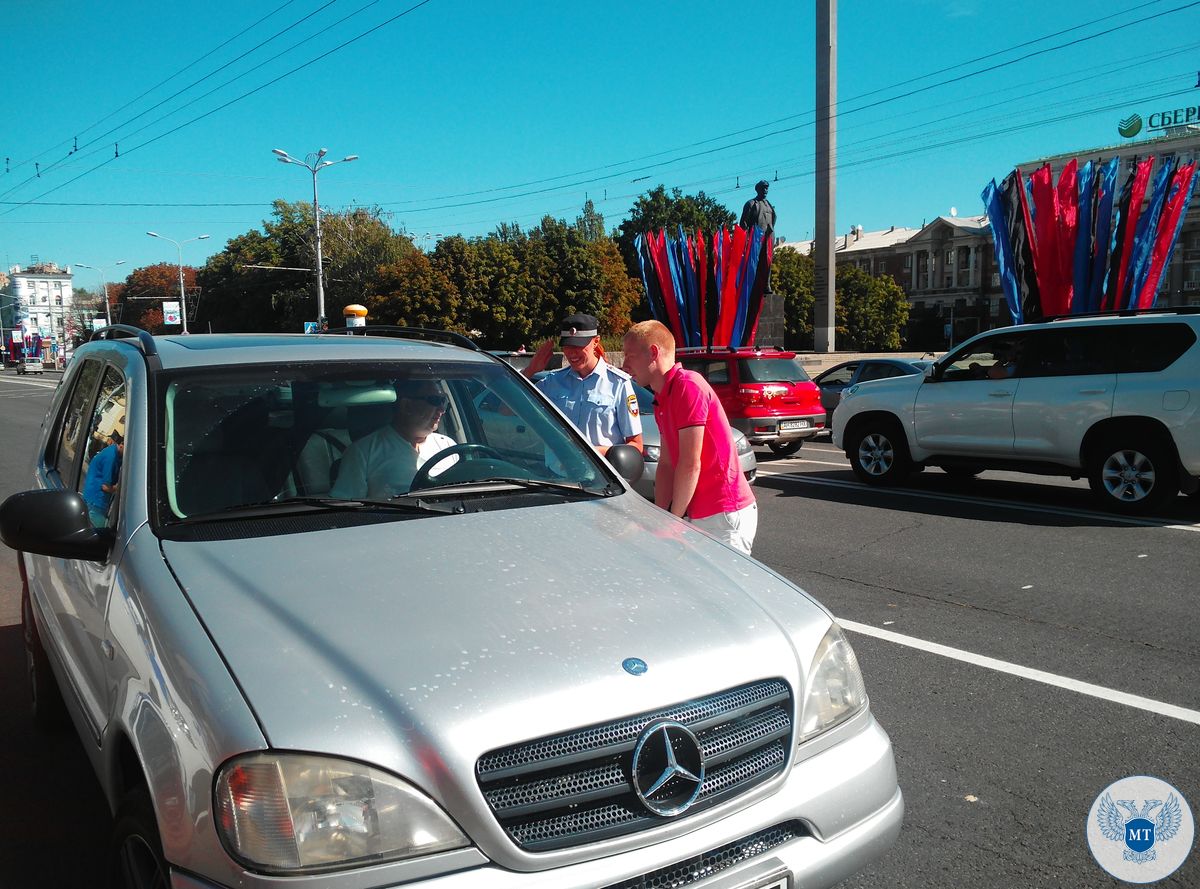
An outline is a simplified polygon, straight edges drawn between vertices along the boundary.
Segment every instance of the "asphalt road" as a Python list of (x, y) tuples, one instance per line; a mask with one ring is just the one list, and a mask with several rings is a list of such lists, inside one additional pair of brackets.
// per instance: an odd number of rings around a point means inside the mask
[[(826, 440), (811, 441), (794, 457), (779, 461), (760, 450), (760, 523), (755, 555), (824, 602), (842, 621), (868, 631), (849, 633), (867, 680), (873, 710), (892, 737), (908, 810), (902, 837), (884, 860), (846, 883), (853, 887), (1071, 887), (1119, 885), (1094, 863), (1083, 835), (1090, 806), (1105, 786), (1128, 775), (1152, 774), (1174, 785), (1200, 812), (1200, 642), (1194, 579), (1200, 569), (1200, 500), (1181, 497), (1158, 519), (1126, 523), (1092, 510), (1086, 483), (993, 472), (963, 483), (933, 469), (919, 474), (901, 491), (872, 490), (855, 482), (845, 457)], [(1094, 695), (1000, 671), (983, 657), (1098, 686)], [(1195, 852), (1162, 886), (1200, 887), (1200, 852)], [(1190, 721), (1119, 702), (1121, 692), (1188, 710)], [(926, 641), (962, 651), (961, 660), (927, 650)], [(895, 640), (878, 638), (877, 631), (899, 634)]]
[[(844, 457), (823, 440), (782, 461), (760, 450), (758, 558), (812, 593), (845, 622), (865, 673), (875, 713), (892, 737), (908, 809), (901, 838), (883, 861), (848, 881), (847, 886), (997, 889), (1116, 886), (1092, 859), (1084, 839), (1085, 819), (1096, 795), (1114, 780), (1133, 774), (1155, 774), (1178, 788), (1196, 813), (1200, 811), (1200, 632), (1195, 617), (1195, 578), (1200, 572), (1200, 500), (1182, 498), (1157, 520), (1119, 521), (1093, 510), (1084, 483), (992, 473), (963, 484), (935, 470), (920, 474), (903, 490), (879, 491), (855, 483)], [(11, 815), (0, 835), (0, 889), (98, 886), (109, 825), (107, 808), (75, 736), (38, 736), (27, 719), (15, 562), (9, 550), (0, 551), (0, 713), (0, 800)], [(0, 453), (0, 496), (24, 486), (34, 437), (56, 381), (0, 374), (0, 404), (5, 407)], [(1182, 868), (1158, 886), (1200, 887), (1200, 852), (1194, 851)]]

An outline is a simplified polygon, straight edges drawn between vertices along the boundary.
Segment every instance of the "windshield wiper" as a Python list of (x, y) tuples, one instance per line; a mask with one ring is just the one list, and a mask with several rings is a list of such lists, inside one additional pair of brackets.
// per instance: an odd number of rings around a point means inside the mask
[(188, 521), (219, 521), (234, 518), (249, 518), (285, 512), (326, 511), (365, 511), (380, 510), (400, 512), (411, 514), (448, 514), (451, 510), (440, 505), (425, 504), (416, 499), (402, 502), (396, 500), (350, 499), (310, 496), (296, 496), (246, 504), (239, 504), (223, 508), (215, 512), (188, 517)]
[(619, 485), (607, 485), (600, 489), (587, 487), (582, 483), (571, 483), (502, 476), (494, 476), (419, 489), (396, 498), (419, 502), (419, 498), (449, 494), (456, 495), (493, 493), (494, 489), (490, 488), (476, 492), (468, 490), (474, 486), (507, 485), (530, 491), (546, 491), (583, 499), (589, 499), (614, 496), (623, 490)]

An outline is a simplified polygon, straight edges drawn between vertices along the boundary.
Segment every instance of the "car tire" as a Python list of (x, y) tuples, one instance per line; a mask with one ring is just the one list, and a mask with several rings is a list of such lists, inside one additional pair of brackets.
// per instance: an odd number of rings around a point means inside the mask
[(22, 629), (32, 716), (35, 727), (40, 731), (49, 733), (58, 731), (66, 726), (68, 718), (64, 702), (52, 670), (33, 617), (29, 596), (26, 592), (22, 597)]
[(767, 445), (774, 455), (781, 458), (789, 456), (799, 451), (805, 441), (802, 439), (785, 442), (768, 442)]
[(902, 483), (912, 471), (912, 463), (902, 429), (894, 422), (880, 420), (862, 424), (855, 431), (850, 442), (849, 453), (852, 469), (859, 480), (871, 485), (888, 486)]
[(170, 870), (163, 853), (160, 837), (149, 794), (144, 788), (139, 788), (127, 794), (117, 809), (109, 855), (109, 889), (170, 889)]
[(1088, 470), (1088, 480), (1092, 491), (1106, 510), (1123, 514), (1145, 514), (1161, 506), (1178, 493), (1178, 482), (1175, 466), (1175, 457), (1171, 449), (1160, 440), (1131, 436), (1115, 436), (1105, 440), (1093, 451)]

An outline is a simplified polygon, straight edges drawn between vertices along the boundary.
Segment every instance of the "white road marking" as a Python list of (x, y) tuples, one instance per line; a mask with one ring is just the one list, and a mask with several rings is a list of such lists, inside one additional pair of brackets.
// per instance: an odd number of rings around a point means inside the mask
[(856, 622), (839, 618), (837, 623), (847, 630), (1000, 672), (1042, 683), (1187, 722), (1200, 725), (1200, 711), (1190, 709), (1005, 661)]
[(775, 478), (783, 478), (808, 484), (857, 490), (866, 490), (921, 499), (959, 503), (966, 503), (991, 507), (1110, 522), (1114, 524), (1161, 528), (1195, 532), (1200, 532), (1200, 524), (1175, 524), (1166, 519), (1127, 517), (1101, 512), (1042, 506), (1020, 501), (1009, 501), (964, 495), (950, 495), (918, 491), (904, 488), (869, 488), (861, 483), (831, 479), (817, 478), (796, 473), (768, 473)]
[[(789, 458), (789, 463), (811, 463), (824, 466), (835, 466), (843, 468), (848, 468), (849, 464), (847, 460), (843, 459), (839, 461), (817, 460), (806, 458), (793, 457), (795, 458)], [(778, 470), (774, 470), (774, 465), (768, 464), (765, 469), (763, 464), (759, 463), (760, 472), (771, 475), (777, 475), (788, 474), (791, 470), (786, 467), (781, 466)]]
[(16, 378), (4, 377), (0, 379), (0, 383), (6, 383), (53, 390), (57, 388), (58, 382), (53, 382), (38, 380), (38, 381)]

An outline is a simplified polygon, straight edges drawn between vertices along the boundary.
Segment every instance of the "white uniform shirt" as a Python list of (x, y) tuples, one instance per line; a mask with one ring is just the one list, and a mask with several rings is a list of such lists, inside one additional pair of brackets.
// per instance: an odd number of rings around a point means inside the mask
[(563, 412), (594, 446), (608, 446), (625, 443), (628, 439), (643, 434), (636, 395), (629, 375), (600, 359), (592, 372), (582, 379), (575, 370), (568, 366), (552, 372), (537, 383), (538, 388)]
[[(439, 452), (456, 444), (452, 438), (436, 432), (432, 433), (416, 448), (388, 424), (352, 443), (345, 452), (330, 496), (345, 499), (386, 499), (408, 492), (417, 469)], [(457, 454), (440, 462), (431, 473), (434, 478), (459, 460)]]

